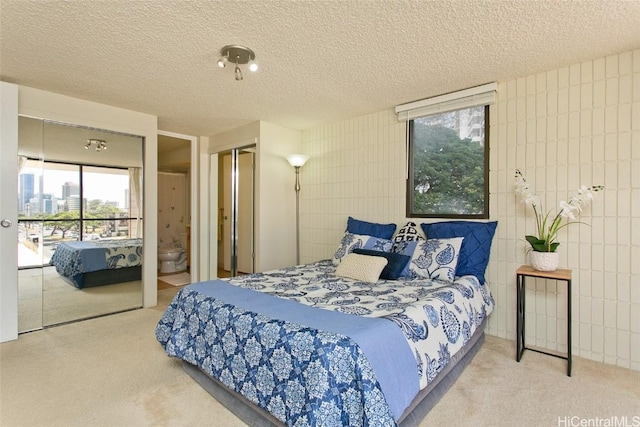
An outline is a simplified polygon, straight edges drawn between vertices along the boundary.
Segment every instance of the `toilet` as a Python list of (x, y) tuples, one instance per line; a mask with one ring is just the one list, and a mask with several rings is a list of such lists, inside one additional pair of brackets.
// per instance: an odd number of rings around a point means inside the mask
[(160, 265), (160, 273), (172, 273), (186, 270), (187, 267), (186, 252), (183, 248), (177, 247), (172, 248), (158, 248), (158, 258)]

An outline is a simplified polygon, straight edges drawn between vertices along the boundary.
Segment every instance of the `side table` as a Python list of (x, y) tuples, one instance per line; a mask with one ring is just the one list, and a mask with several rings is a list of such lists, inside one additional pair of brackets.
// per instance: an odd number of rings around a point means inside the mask
[[(571, 376), (572, 359), (571, 350), (571, 295), (572, 271), (568, 269), (558, 269), (554, 271), (539, 271), (534, 269), (528, 265), (522, 265), (516, 270), (517, 280), (517, 348), (516, 361), (520, 361), (525, 350), (529, 350), (567, 360), (568, 364), (567, 369), (567, 375)], [(563, 281), (567, 282), (567, 355), (565, 356), (547, 352), (540, 350), (526, 347), (525, 342), (525, 277), (531, 277)]]

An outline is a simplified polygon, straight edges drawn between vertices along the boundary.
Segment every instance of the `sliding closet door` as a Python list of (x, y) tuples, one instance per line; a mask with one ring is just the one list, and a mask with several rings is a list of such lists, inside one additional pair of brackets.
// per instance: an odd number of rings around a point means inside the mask
[(40, 188), (43, 184), (44, 154), (44, 121), (25, 117), (19, 117), (18, 124), (18, 234), (17, 248), (18, 258), (18, 333), (42, 329), (43, 325), (43, 294), (44, 272), (43, 265), (45, 261), (44, 224), (41, 213)]
[[(143, 139), (139, 137), (31, 118), (19, 117), (18, 232), (18, 313), (19, 333), (44, 327), (142, 307), (142, 281), (121, 274), (130, 263), (140, 259), (122, 255), (127, 249), (132, 251), (141, 246), (142, 214), (142, 167)], [(108, 266), (109, 277), (99, 276), (88, 265), (84, 253), (72, 259), (65, 271), (70, 276), (86, 272), (93, 274), (92, 282), (86, 281), (84, 287), (62, 275), (51, 263), (52, 257), (61, 245), (83, 251), (87, 245), (109, 248), (99, 262)], [(117, 265), (115, 257), (106, 257), (115, 246), (120, 248)]]
[(221, 166), (219, 180), (220, 186), (219, 193), (221, 197), (219, 207), (219, 264), (224, 271), (220, 274), (231, 275), (244, 274), (254, 272), (254, 160), (255, 156), (253, 148), (245, 148), (223, 153), (220, 157)]
[(238, 160), (238, 191), (237, 195), (238, 203), (238, 221), (237, 225), (238, 229), (237, 238), (237, 270), (241, 273), (254, 273), (254, 158), (255, 154), (251, 151), (239, 151)]

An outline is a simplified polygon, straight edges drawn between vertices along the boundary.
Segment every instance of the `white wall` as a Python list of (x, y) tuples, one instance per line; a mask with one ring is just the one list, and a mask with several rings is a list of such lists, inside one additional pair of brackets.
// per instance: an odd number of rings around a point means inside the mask
[(303, 132), (303, 152), (311, 158), (301, 171), (301, 179), (304, 184), (301, 193), (301, 241), (302, 263), (332, 257), (346, 228), (347, 217), (351, 216), (368, 221), (386, 223), (403, 223), (405, 219), (406, 124), (399, 122), (391, 109), (376, 113), (340, 122)]
[[(498, 82), (498, 101), (490, 109), (490, 218), (499, 221), (487, 274), (497, 307), (490, 317), (487, 333), (515, 340), (515, 269), (526, 262), (523, 235), (533, 232), (533, 218), (518, 201), (513, 191), (515, 168), (520, 168), (540, 195), (545, 195), (548, 208), (555, 207), (559, 199), (566, 199), (580, 185), (602, 184), (606, 187), (580, 218), (591, 226), (573, 225), (560, 235), (561, 265), (573, 270), (572, 350), (575, 355), (640, 371), (640, 262), (640, 153), (640, 49), (506, 82)], [(301, 172), (306, 191), (301, 192), (303, 261), (329, 258), (335, 251), (349, 215), (370, 221), (404, 223), (405, 219), (405, 125), (396, 121), (393, 109), (303, 131), (303, 150), (313, 160)], [(549, 349), (566, 351), (566, 290), (562, 284), (528, 281), (527, 308), (527, 343)]]
[[(285, 158), (289, 155), (300, 153), (302, 149), (301, 144), (301, 132), (264, 122), (260, 122), (260, 139), (256, 175), (257, 190), (259, 195), (257, 203), (258, 210), (257, 221), (257, 229), (261, 231), (256, 245), (259, 258), (256, 264), (257, 271), (264, 271), (294, 265), (296, 260), (295, 178), (294, 169)], [(301, 180), (301, 193), (306, 190), (305, 183)], [(309, 160), (302, 170), (313, 161)]]
[[(141, 136), (145, 138), (144, 163), (144, 244), (146, 248), (157, 248), (157, 120), (156, 116), (135, 112), (27, 87), (19, 86), (19, 114), (39, 118)], [(155, 250), (144, 250), (143, 269), (143, 304), (146, 307), (157, 305), (157, 258)], [(3, 280), (2, 286), (6, 285)]]

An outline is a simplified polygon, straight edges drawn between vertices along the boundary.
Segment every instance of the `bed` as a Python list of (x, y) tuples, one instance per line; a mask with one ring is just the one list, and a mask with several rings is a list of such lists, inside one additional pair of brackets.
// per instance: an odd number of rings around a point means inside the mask
[(142, 248), (142, 239), (116, 239), (108, 240), (61, 242), (56, 248), (50, 260), (50, 264), (55, 266), (57, 272), (65, 281), (79, 289), (90, 287), (137, 280), (141, 280)]
[(356, 425), (361, 426), (416, 426), (448, 389), (483, 344), (485, 323), (495, 304), (484, 276), (496, 223), (449, 222), (444, 226), (429, 224), (419, 229), (411, 222), (399, 230), (361, 227), (349, 219), (347, 229), (332, 259), (255, 274), (194, 284), (179, 290), (156, 327), (156, 337), (168, 355), (180, 359), (185, 370), (214, 397), (250, 426)]

